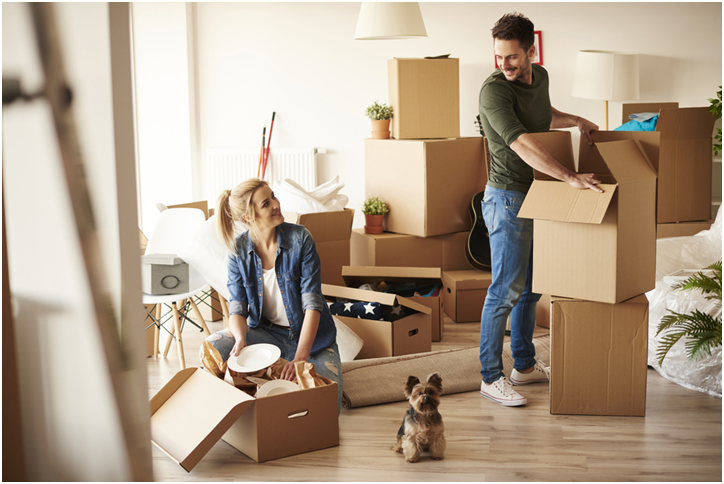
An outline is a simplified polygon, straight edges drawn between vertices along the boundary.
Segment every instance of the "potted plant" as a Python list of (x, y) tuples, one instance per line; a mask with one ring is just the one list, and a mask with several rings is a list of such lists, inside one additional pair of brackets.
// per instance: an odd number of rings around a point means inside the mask
[(366, 109), (366, 116), (370, 118), (372, 122), (372, 132), (371, 134), (373, 139), (389, 139), (390, 135), (389, 127), (391, 119), (393, 115), (393, 111), (392, 107), (388, 106), (384, 103), (381, 104), (376, 101)]
[(362, 206), (362, 211), (365, 216), (365, 233), (370, 234), (381, 234), (383, 231), (383, 223), (384, 215), (389, 212), (389, 209), (385, 202), (376, 196), (371, 195), (366, 198)]

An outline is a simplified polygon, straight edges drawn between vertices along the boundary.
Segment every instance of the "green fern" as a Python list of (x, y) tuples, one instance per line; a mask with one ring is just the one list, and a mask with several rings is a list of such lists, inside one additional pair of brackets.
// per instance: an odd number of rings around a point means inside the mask
[[(689, 314), (683, 314), (668, 310), (670, 314), (663, 317), (658, 326), (656, 335), (663, 335), (657, 350), (658, 365), (663, 365), (663, 361), (671, 348), (683, 337), (688, 337), (685, 347), (690, 362), (705, 355), (711, 355), (711, 349), (722, 345), (722, 325), (721, 318), (715, 318), (710, 315), (697, 310)], [(722, 298), (722, 262), (718, 261), (704, 269), (713, 271), (713, 276), (703, 272), (696, 273), (680, 284), (674, 286), (675, 289), (688, 290), (696, 289), (702, 292), (707, 300), (716, 300), (721, 308)]]

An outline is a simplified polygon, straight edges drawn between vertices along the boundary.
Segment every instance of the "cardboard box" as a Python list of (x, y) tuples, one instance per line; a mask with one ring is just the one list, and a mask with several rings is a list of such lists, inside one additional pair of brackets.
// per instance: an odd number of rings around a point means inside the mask
[(484, 189), (487, 181), (482, 137), (440, 140), (365, 140), (365, 195), (377, 195), (386, 202), (390, 210), (386, 217), (385, 231), (394, 233), (427, 237), (469, 231), (471, 227), (469, 208), (473, 196)]
[(286, 222), (304, 225), (313, 236), (321, 262), (321, 278), (323, 283), (338, 285), (344, 284), (341, 274), (341, 266), (350, 265), (350, 239), (354, 214), (354, 209), (346, 208), (342, 211), (337, 211), (302, 214), (282, 211)]
[(464, 254), (469, 232), (463, 232), (431, 237), (420, 237), (389, 232), (381, 234), (366, 234), (363, 229), (353, 229), (350, 244), (350, 265), (355, 266), (424, 267), (435, 267), (444, 270), (460, 270), (473, 269)]
[(550, 328), (550, 312), (551, 296), (549, 295), (543, 294), (537, 304), (536, 309), (536, 325), (540, 327)]
[(392, 138), (399, 139), (459, 138), (460, 134), (459, 89), (459, 59), (439, 59), (399, 58), (388, 60), (389, 101), (394, 113), (392, 120)]
[(648, 348), (648, 300), (642, 295), (619, 304), (607, 304), (581, 300), (553, 298), (551, 306), (551, 349), (550, 410), (551, 414), (645, 416)]
[(342, 272), (345, 283), (348, 287), (357, 288), (366, 283), (378, 283), (384, 281), (388, 283), (401, 283), (408, 282), (423, 285), (440, 284), (440, 291), (438, 296), (413, 296), (406, 298), (424, 305), (431, 309), (431, 341), (436, 342), (442, 341), (444, 325), (444, 317), (442, 293), (442, 271), (438, 268), (416, 267), (392, 267), (348, 266), (343, 268)]
[(704, 230), (709, 230), (714, 220), (707, 220), (709, 221), (697, 222), (667, 223), (663, 224), (657, 224), (657, 239), (662, 238), (675, 237), (692, 236)]
[[(629, 140), (598, 143), (597, 148), (605, 163), (593, 170), (587, 165), (585, 158), (580, 157), (580, 171), (585, 173), (593, 171), (603, 183), (599, 185), (605, 193), (575, 189), (568, 184), (537, 173), (520, 211), (518, 217), (535, 219), (533, 249), (533, 279), (532, 288), (534, 292), (601, 302), (618, 303), (654, 288), (655, 282), (656, 231), (655, 216), (656, 172), (638, 140)], [(558, 148), (558, 160), (572, 167), (572, 151), (569, 132), (548, 132), (534, 135), (538, 140)], [(562, 158), (564, 152), (570, 152), (566, 159)]]
[(658, 160), (652, 159), (659, 176), (658, 181), (657, 223), (696, 221), (703, 221), (711, 218), (712, 185), (712, 135), (716, 118), (704, 107), (679, 108), (677, 103), (638, 103), (634, 104), (622, 104), (623, 122), (629, 122), (629, 114), (645, 112), (660, 112), (655, 132), (660, 134), (660, 153)]
[(446, 314), (456, 323), (467, 322), (480, 322), (487, 291), (492, 281), (492, 273), (473, 269), (458, 271), (443, 271), (443, 307)]
[(188, 368), (177, 373), (151, 400), (151, 436), (154, 443), (189, 473), (220, 438), (257, 462), (262, 462), (339, 445), (338, 407), (336, 382), (326, 386), (256, 399), (200, 368)]
[(362, 359), (406, 355), (431, 351), (431, 309), (423, 304), (396, 295), (339, 286), (323, 284), (322, 291), (325, 296), (332, 298), (340, 298), (348, 300), (375, 302), (388, 306), (401, 305), (418, 312), (392, 322), (336, 316), (365, 342), (356, 359)]

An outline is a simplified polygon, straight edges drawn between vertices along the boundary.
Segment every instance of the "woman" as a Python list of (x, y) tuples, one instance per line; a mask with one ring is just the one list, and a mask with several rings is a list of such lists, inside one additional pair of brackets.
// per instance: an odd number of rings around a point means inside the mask
[[(218, 232), (231, 253), (228, 266), (229, 312), (229, 328), (207, 338), (219, 352), (223, 360), (237, 356), (246, 345), (269, 343), (281, 348), (281, 357), (289, 361), (282, 371), (281, 378), (296, 382), (295, 362), (313, 362), (317, 374), (337, 383), (339, 409), (342, 401), (342, 374), (334, 321), (321, 291), (321, 270), (320, 261), (313, 238), (304, 226), (286, 223), (280, 209), (280, 203), (266, 182), (253, 177), (231, 190), (225, 190), (218, 199), (216, 210)], [(236, 238), (234, 229), (236, 220), (249, 229)]]

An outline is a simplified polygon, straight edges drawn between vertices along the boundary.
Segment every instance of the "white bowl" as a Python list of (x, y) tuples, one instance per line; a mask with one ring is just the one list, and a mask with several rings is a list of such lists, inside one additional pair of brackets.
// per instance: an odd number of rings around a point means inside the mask
[(276, 395), (300, 390), (300, 387), (296, 383), (286, 380), (276, 379), (278, 380), (273, 380), (261, 385), (257, 393), (256, 398)]
[(281, 354), (281, 350), (275, 345), (262, 343), (244, 347), (238, 356), (229, 358), (227, 363), (229, 368), (235, 372), (244, 373), (252, 373), (268, 367), (275, 363), (279, 358)]

